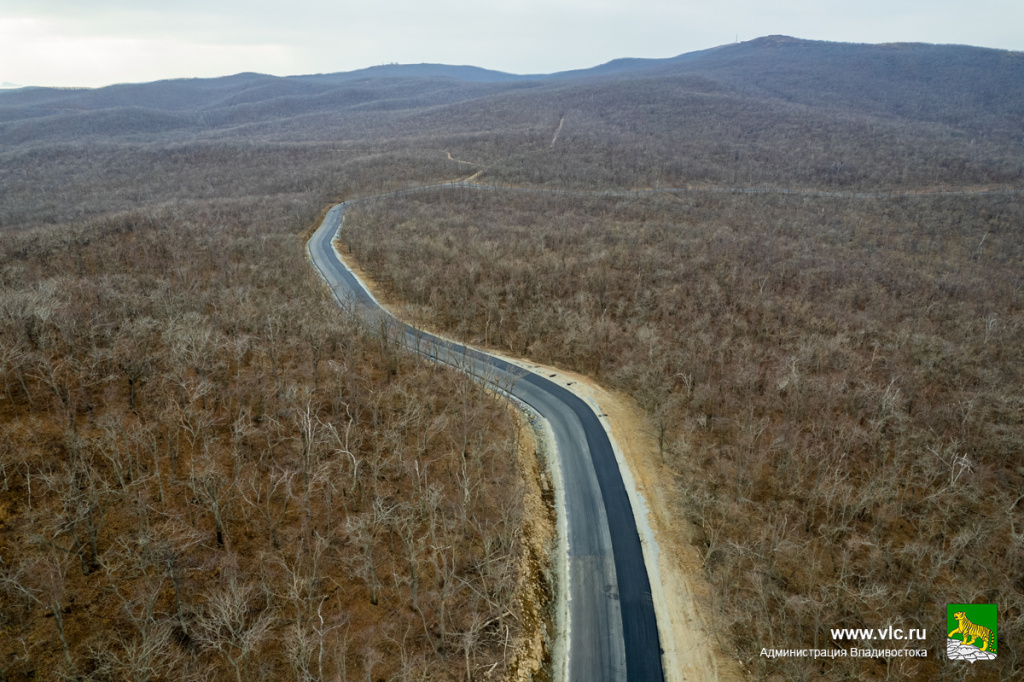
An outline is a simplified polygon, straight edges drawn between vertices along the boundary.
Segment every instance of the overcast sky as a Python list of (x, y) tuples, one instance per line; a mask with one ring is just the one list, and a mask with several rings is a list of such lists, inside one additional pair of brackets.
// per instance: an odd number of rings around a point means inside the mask
[(493, 2), (482, 0), (185, 0), (0, 0), (0, 82), (21, 85), (91, 86), (179, 77), (212, 77), (247, 71), (284, 75), (345, 71), (389, 62), (467, 64), (517, 73), (544, 73), (593, 66), (618, 57), (663, 57), (770, 34), (783, 34), (810, 39), (872, 43), (903, 41), (967, 44), (1024, 51), (1024, 0), (582, 0), (524, 0)]

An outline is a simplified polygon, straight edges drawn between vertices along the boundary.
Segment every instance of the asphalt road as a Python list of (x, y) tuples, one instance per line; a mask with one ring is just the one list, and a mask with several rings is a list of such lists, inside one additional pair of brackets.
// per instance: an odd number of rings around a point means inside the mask
[(307, 244), (312, 260), (333, 291), (339, 306), (352, 307), (388, 321), (409, 347), (434, 360), (453, 365), (475, 376), (483, 377), (533, 408), (550, 423), (556, 440), (564, 484), (568, 535), (569, 633), (567, 645), (568, 679), (574, 682), (648, 681), (657, 682), (664, 679), (657, 627), (649, 580), (632, 510), (609, 439), (596, 414), (586, 402), (555, 382), (479, 351), (427, 334), (399, 321), (383, 310), (339, 259), (331, 243), (341, 225), (346, 204), (333, 206)]

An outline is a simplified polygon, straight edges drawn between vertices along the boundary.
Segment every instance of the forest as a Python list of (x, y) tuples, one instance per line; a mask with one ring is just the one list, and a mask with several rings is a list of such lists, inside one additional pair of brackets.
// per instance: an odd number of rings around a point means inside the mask
[[(961, 196), (860, 199), (694, 193), (623, 199), (453, 189), (376, 202), (349, 216), (340, 240), (408, 320), (505, 353), (570, 369), (631, 394), (648, 415), (668, 484), (686, 509), (717, 604), (716, 622), (729, 629), (743, 659), (762, 676), (805, 677), (821, 664), (798, 659), (769, 662), (757, 655), (767, 641), (787, 641), (820, 648), (829, 643), (831, 627), (896, 622), (929, 629), (929, 646), (944, 647), (944, 632), (935, 626), (936, 602), (997, 602), (1006, 618), (1000, 632), (1002, 674), (1012, 678), (1022, 631), (1013, 623), (1023, 606), (1018, 578), (1024, 558), (1016, 531), (1024, 472), (1020, 466), (1022, 364), (1016, 350), (1024, 339), (1020, 196)], [(935, 679), (940, 672), (930, 662), (901, 659), (879, 663), (838, 659), (828, 662), (828, 678), (893, 675), (900, 679)]]
[[(498, 191), (452, 188), (358, 203), (348, 212), (340, 246), (405, 320), (502, 353), (571, 370), (629, 395), (644, 411), (664, 485), (681, 510), (676, 539), (696, 547), (713, 634), (753, 679), (1013, 679), (1021, 674), (1022, 629), (1021, 404), (1024, 58), (1018, 53), (953, 46), (833, 44), (774, 36), (666, 60), (626, 60), (583, 71), (528, 78), (436, 64), (288, 78), (247, 74), (86, 90), (27, 89), (0, 93), (0, 680), (544, 680), (549, 649), (551, 512), (531, 429), (504, 400), (462, 376), (407, 354), (387, 327), (336, 308), (305, 257), (305, 238), (337, 201), (469, 178)], [(761, 646), (831, 647), (829, 629), (890, 624), (928, 629), (929, 659), (812, 660), (760, 658)], [(941, 661), (945, 602), (999, 603), (999, 656), (993, 665), (958, 668)]]
[(400, 679), (467, 679), (485, 670), (515, 670), (523, 619), (540, 625), (522, 593), (544, 589), (544, 551), (522, 541), (532, 436), (505, 403), (456, 373), (409, 358), (391, 331), (336, 309), (304, 258), (301, 236), (316, 220), (321, 204), (301, 194), (273, 198), (198, 200), (7, 234), (1, 245), (0, 318), (4, 399), (0, 414), (0, 628), (0, 678), (121, 680)]

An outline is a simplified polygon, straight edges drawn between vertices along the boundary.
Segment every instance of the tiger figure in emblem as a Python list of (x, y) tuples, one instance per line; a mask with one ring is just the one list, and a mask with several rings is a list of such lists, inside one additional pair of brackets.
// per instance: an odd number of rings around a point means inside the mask
[(963, 636), (963, 641), (964, 645), (971, 646), (975, 640), (981, 639), (985, 642), (980, 651), (986, 651), (991, 643), (992, 637), (992, 633), (989, 628), (972, 623), (967, 617), (964, 611), (954, 612), (954, 617), (958, 623), (958, 627), (949, 633), (948, 638), (953, 638), (953, 636), (959, 633)]

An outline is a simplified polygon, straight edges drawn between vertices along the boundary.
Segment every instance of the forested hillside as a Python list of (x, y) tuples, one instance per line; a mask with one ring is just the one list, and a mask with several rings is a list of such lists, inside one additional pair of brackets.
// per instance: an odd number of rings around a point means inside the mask
[[(1021, 197), (820, 198), (696, 193), (631, 199), (449, 190), (382, 201), (350, 214), (341, 238), (353, 256), (412, 321), (508, 354), (581, 372), (632, 395), (647, 412), (667, 485), (685, 509), (716, 597), (716, 622), (731, 634), (744, 661), (760, 676), (799, 679), (823, 664), (800, 658), (769, 661), (758, 654), (770, 641), (823, 649), (852, 643), (831, 641), (830, 628), (893, 623), (928, 629), (930, 650), (945, 649), (944, 614), (935, 604), (977, 601), (1000, 604), (1001, 674), (1013, 678), (1022, 634), (1014, 620), (1024, 609), (1018, 582), (1024, 556), (1015, 534), (1023, 479), (1018, 446), (1024, 436), (1024, 409), (1018, 391), (1024, 369), (1016, 350), (1024, 340), (1021, 231), (1024, 221)], [(936, 679), (938, 661), (832, 659), (824, 666), (828, 678)]]
[[(576, 370), (631, 394), (647, 412), (664, 477), (683, 511), (678, 537), (697, 544), (712, 591), (708, 606), (721, 641), (759, 678), (932, 678), (945, 673), (935, 659), (809, 662), (759, 659), (760, 646), (828, 646), (829, 627), (925, 626), (931, 652), (941, 647), (936, 603), (989, 600), (1001, 604), (999, 659), (974, 677), (1020, 675), (1020, 526), (1021, 240), (1024, 175), (1024, 56), (960, 46), (831, 44), (776, 36), (662, 60), (621, 60), (580, 72), (524, 76), (442, 65), (395, 65), (356, 72), (281, 78), (253, 74), (76, 90), (22, 89), (0, 95), (0, 679), (477, 679), (530, 672), (516, 637), (544, 640), (538, 620), (551, 588), (522, 510), (532, 479), (517, 456), (531, 450), (507, 406), (463, 378), (404, 354), (384, 329), (334, 310), (305, 258), (303, 237), (333, 201), (450, 180), (547, 189), (692, 188), (685, 192), (633, 197), (450, 191), (377, 201), (351, 213), (343, 237), (354, 258), (418, 321), (479, 344)], [(707, 193), (749, 187), (822, 190), (839, 196)]]
[(387, 331), (335, 310), (304, 258), (300, 234), (316, 217), (319, 204), (302, 195), (263, 198), (200, 200), (8, 234), (0, 250), (3, 402), (0, 412), (0, 574), (2, 679), (314, 679), (406, 675), (458, 680), (477, 668), (511, 665), (508, 637), (517, 635), (522, 489), (517, 455), (520, 438), (507, 407), (487, 397), (469, 380), (406, 357)]

